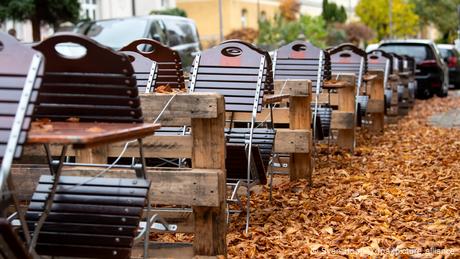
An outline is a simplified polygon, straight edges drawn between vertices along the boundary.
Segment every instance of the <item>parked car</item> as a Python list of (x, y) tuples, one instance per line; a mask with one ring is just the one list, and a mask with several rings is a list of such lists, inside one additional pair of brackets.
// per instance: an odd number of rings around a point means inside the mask
[(456, 49), (454, 45), (448, 44), (439, 44), (437, 45), (440, 51), (441, 55), (448, 67), (449, 73), (449, 83), (455, 87), (456, 88), (460, 88), (460, 54), (458, 50)]
[[(84, 22), (77, 25), (75, 31), (88, 36), (102, 44), (116, 50), (121, 48), (134, 40), (141, 38), (148, 38), (156, 40), (173, 49), (179, 52), (182, 62), (184, 68), (189, 68), (193, 61), (194, 55), (200, 51), (201, 47), (199, 37), (196, 26), (193, 20), (184, 17), (164, 15), (152, 15), (146, 16), (125, 18), (101, 20)], [(144, 45), (142, 51), (151, 51), (150, 46)]]
[(415, 77), (418, 85), (417, 90), (416, 97), (422, 99), (429, 98), (435, 94), (441, 97), (444, 97), (448, 95), (449, 82), (447, 66), (442, 58), (438, 49), (432, 41), (426, 40), (412, 39), (414, 40), (394, 40), (384, 41), (380, 43), (379, 48), (387, 52), (392, 52), (401, 55), (408, 55), (414, 57), (416, 64), (416, 72)]

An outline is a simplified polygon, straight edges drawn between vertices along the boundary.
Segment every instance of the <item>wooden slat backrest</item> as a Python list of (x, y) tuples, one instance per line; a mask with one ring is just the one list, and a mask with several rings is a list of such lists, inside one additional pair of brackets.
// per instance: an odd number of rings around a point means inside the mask
[[(142, 55), (137, 52), (127, 51), (121, 51), (121, 53), (127, 55), (133, 67), (139, 93), (149, 92), (153, 92), (155, 84), (158, 74), (158, 68), (156, 62)], [(154, 70), (151, 76), (152, 70)], [(149, 83), (149, 77), (151, 81)]]
[[(265, 166), (267, 169), (271, 155), (274, 143), (275, 133), (276, 133), (274, 129), (259, 128), (255, 128), (253, 134), (253, 144), (259, 147), (260, 152)], [(249, 137), (250, 133), (248, 128), (233, 128), (231, 129), (227, 129), (225, 130), (227, 141), (228, 143), (239, 144), (244, 144), (249, 141)], [(247, 165), (244, 164), (240, 164), (243, 168)], [(244, 173), (245, 169), (242, 170)]]
[[(46, 118), (57, 121), (62, 121), (76, 116), (80, 121), (97, 122), (143, 122), (142, 113), (133, 68), (127, 56), (113, 51), (84, 36), (71, 33), (61, 33), (51, 37), (33, 47), (43, 53), (46, 59), (45, 73), (34, 116), (36, 118)], [(83, 46), (86, 50), (86, 54), (78, 58), (72, 58), (66, 57), (56, 51), (55, 45), (68, 42)]]
[(402, 56), (399, 55), (395, 53), (389, 53), (393, 58), (393, 72), (396, 74), (403, 72), (403, 60)]
[[(121, 51), (129, 51), (136, 52), (156, 62), (158, 66), (158, 74), (157, 79), (155, 83), (155, 87), (166, 85), (175, 88), (185, 88), (184, 79), (183, 69), (180, 56), (178, 52), (173, 50), (157, 41), (150, 39), (139, 39), (132, 42), (126, 46), (121, 49)], [(138, 46), (145, 44), (152, 46), (152, 50), (148, 52), (139, 51)]]
[[(34, 55), (41, 55), (40, 53), (21, 44), (14, 38), (7, 34), (0, 32), (0, 161), (5, 153), (8, 140), (12, 129), (13, 123), (18, 107), (29, 70)], [(43, 74), (43, 65), (41, 65), (38, 71), (38, 76), (33, 87), (22, 126), (22, 130), (19, 134), (19, 140), (13, 157), (18, 159), (21, 154), (23, 145), (26, 140), (28, 130), (30, 126), (31, 118), (34, 108), (34, 102), (36, 101), (41, 82), (41, 77)]]
[[(267, 78), (267, 69), (265, 65), (265, 56), (244, 44), (236, 42), (227, 42), (215, 47), (204, 51), (195, 59), (192, 70), (193, 70), (191, 85), (191, 91), (196, 92), (216, 92), (225, 96), (226, 111), (237, 112), (252, 112), (256, 95), (257, 86), (259, 81), (261, 82), (261, 89), (258, 102), (257, 111), (260, 112), (262, 108), (263, 91)], [(258, 77), (261, 73), (261, 78)]]
[(265, 93), (273, 94), (274, 92), (273, 64), (272, 59), (270, 55), (267, 51), (261, 49), (250, 43), (236, 39), (231, 39), (224, 42), (235, 42), (239, 43), (244, 44), (252, 49), (265, 56), (265, 65), (268, 72), (267, 73), (267, 79), (265, 83), (264, 89)]
[(367, 53), (361, 49), (356, 47), (351, 44), (342, 44), (338, 46), (329, 50), (331, 58), (331, 65), (332, 73), (337, 73), (350, 72), (358, 74), (361, 67), (361, 60), (364, 59), (363, 70), (363, 75), (367, 70)]
[(387, 63), (388, 62), (389, 62), (388, 73), (391, 74), (392, 72), (392, 65), (393, 61), (391, 55), (381, 50), (376, 50), (369, 52), (367, 56), (368, 70), (378, 70), (385, 71)]
[(406, 55), (402, 55), (406, 63), (405, 71), (410, 73), (411, 74), (415, 73), (415, 59), (413, 57)]
[[(321, 49), (308, 42), (300, 41), (295, 41), (279, 48), (276, 52), (275, 75), (275, 79), (307, 79), (312, 81), (312, 85), (315, 89), (317, 85), (318, 77), (318, 72), (321, 71), (320, 80), (320, 85), (326, 77), (327, 72), (329, 68), (330, 59), (328, 54)], [(323, 55), (321, 62), (320, 60), (321, 52)]]

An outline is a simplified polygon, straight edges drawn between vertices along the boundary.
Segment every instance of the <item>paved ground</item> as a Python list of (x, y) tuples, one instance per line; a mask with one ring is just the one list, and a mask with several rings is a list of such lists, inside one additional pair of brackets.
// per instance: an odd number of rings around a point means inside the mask
[[(432, 116), (428, 119), (430, 124), (437, 127), (446, 128), (460, 128), (460, 108), (456, 108), (446, 112), (438, 114)], [(458, 90), (456, 91), (452, 91), (448, 94), (456, 96), (460, 96), (460, 91)]]

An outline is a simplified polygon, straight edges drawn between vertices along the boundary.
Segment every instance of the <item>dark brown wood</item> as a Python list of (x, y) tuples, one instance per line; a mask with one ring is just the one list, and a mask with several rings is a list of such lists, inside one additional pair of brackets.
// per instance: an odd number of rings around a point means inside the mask
[[(6, 147), (15, 116), (17, 112), (18, 106), (33, 57), (36, 55), (42, 56), (39, 52), (25, 46), (8, 34), (0, 32), (0, 159), (3, 158)], [(39, 77), (35, 82), (26, 111), (25, 118), (22, 125), (21, 136), (18, 141), (14, 158), (19, 158), (21, 154), (26, 135), (30, 126), (30, 118), (34, 109), (34, 103), (37, 97), (41, 82)], [(37, 76), (40, 77), (43, 75), (43, 65), (39, 65)]]
[(33, 122), (27, 142), (31, 144), (45, 144), (49, 143), (58, 144), (72, 144), (74, 148), (86, 148), (98, 145), (140, 138), (147, 136), (152, 135), (156, 129), (160, 128), (160, 124), (138, 124), (116, 123), (109, 123), (59, 122)]
[[(45, 74), (34, 114), (34, 118), (45, 118), (57, 121), (64, 121), (71, 117), (78, 117), (80, 121), (97, 122), (117, 121), (122, 122), (142, 122), (142, 115), (133, 68), (127, 56), (113, 51), (88, 38), (81, 35), (70, 33), (61, 33), (48, 38), (33, 47), (43, 53), (46, 59)], [(86, 54), (78, 58), (67, 57), (57, 52), (55, 47), (59, 44), (68, 42), (80, 45), (86, 49)]]
[[(181, 60), (179, 53), (164, 45), (154, 40), (150, 39), (139, 39), (130, 43), (126, 46), (120, 49), (123, 51), (135, 52), (153, 61), (157, 62), (158, 68), (157, 78), (154, 88), (164, 85), (167, 85), (174, 88), (185, 88), (183, 70)], [(148, 52), (141, 51), (137, 48), (143, 44), (152, 46), (152, 50)]]

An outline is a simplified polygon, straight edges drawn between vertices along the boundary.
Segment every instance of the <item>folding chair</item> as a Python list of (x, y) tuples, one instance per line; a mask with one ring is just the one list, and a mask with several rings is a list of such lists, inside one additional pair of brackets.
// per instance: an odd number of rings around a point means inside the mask
[(409, 94), (410, 102), (413, 103), (417, 89), (417, 82), (415, 79), (415, 75), (416, 65), (415, 58), (407, 55), (403, 55), (407, 63), (407, 68), (406, 70), (408, 73), (409, 80), (408, 85)]
[[(35, 109), (34, 118), (42, 121), (35, 122), (29, 134), (28, 143), (45, 144), (51, 175), (42, 175), (30, 202), (26, 217), (27, 223), (32, 233), (32, 239), (29, 250), (35, 248), (39, 255), (108, 258), (129, 258), (145, 204), (149, 206), (148, 198), (150, 183), (146, 178), (142, 144), (142, 138), (153, 134), (158, 125), (144, 123), (133, 69), (127, 56), (116, 53), (88, 38), (75, 34), (66, 34), (52, 36), (34, 47), (43, 53), (46, 59), (45, 73)], [(141, 162), (132, 166), (66, 163), (64, 159), (68, 144), (75, 149), (92, 147), (96, 145), (130, 140), (138, 139)], [(96, 177), (61, 176), (62, 168), (69, 165), (105, 167)], [(71, 42), (83, 46), (87, 53), (80, 57), (68, 58), (56, 52), (55, 45), (65, 42)], [(111, 168), (131, 169), (136, 171), (136, 178), (104, 178), (98, 177)], [(62, 144), (62, 150), (58, 160), (53, 160), (49, 148), (49, 143)], [(43, 124), (48, 125), (48, 130), (42, 130)], [(144, 236), (145, 248), (149, 237)], [(69, 122), (69, 117), (80, 122)]]
[(154, 91), (154, 88), (158, 74), (158, 70), (157, 63), (144, 56), (137, 52), (129, 51), (120, 51), (127, 56), (133, 67), (139, 93), (149, 93)]
[[(152, 69), (148, 71), (148, 65), (138, 64), (134, 61), (133, 65), (138, 83), (139, 92), (140, 91), (147, 93), (153, 93), (158, 86), (169, 86), (176, 89), (184, 89), (184, 79), (181, 58), (177, 52), (152, 39), (137, 39), (121, 49), (121, 52), (130, 55), (143, 57), (142, 59), (138, 57), (138, 62), (147, 63), (145, 60), (150, 61)], [(147, 160), (149, 164), (156, 166), (161, 166), (170, 165), (180, 167), (184, 166), (184, 159), (180, 158), (168, 159), (170, 158), (148, 158)], [(189, 134), (189, 129), (185, 126), (181, 127), (162, 127), (155, 132), (156, 135), (170, 136), (173, 135), (182, 135)], [(151, 46), (149, 52), (140, 51), (138, 48), (145, 45)], [(155, 72), (155, 75), (150, 74), (148, 81), (145, 80), (146, 76), (149, 72), (151, 73)], [(154, 78), (154, 81), (149, 78)], [(155, 66), (155, 71), (153, 69)]]
[(0, 258), (32, 258), (33, 253), (29, 253), (25, 248), (25, 244), (30, 243), (30, 237), (25, 219), (20, 209), (16, 191), (14, 187), (10, 172), (13, 160), (20, 157), (25, 143), (30, 126), (32, 113), (34, 109), (34, 102), (36, 101), (43, 73), (43, 57), (40, 53), (22, 45), (15, 39), (9, 35), (0, 32), (0, 151), (0, 157), (1, 161), (0, 174), (0, 213), (1, 217), (5, 216), (6, 212), (4, 210), (12, 203), (14, 203), (16, 213), (23, 224), (23, 231), (28, 233), (25, 235), (26, 243), (21, 240), (13, 229), (9, 221), (5, 218), (0, 218)]
[[(246, 232), (248, 231), (250, 216), (250, 188), (253, 183), (260, 180), (252, 176), (261, 175), (254, 171), (254, 165), (257, 165), (256, 159), (260, 161), (261, 156), (257, 153), (257, 149), (253, 149), (254, 144), (254, 139), (256, 116), (262, 109), (262, 103), (265, 85), (268, 81), (268, 75), (269, 68), (267, 64), (266, 56), (255, 50), (246, 43), (235, 41), (229, 41), (207, 50), (197, 55), (193, 63), (190, 87), (190, 92), (216, 92), (225, 96), (225, 108), (227, 112), (233, 112), (250, 113), (251, 117), (249, 123), (249, 127), (244, 129), (238, 129), (238, 134), (245, 134), (245, 138), (244, 145), (236, 146), (227, 149), (227, 159), (231, 159), (233, 151), (239, 147), (241, 151), (246, 152), (245, 160), (238, 163), (238, 177), (234, 176), (241, 183), (233, 187), (237, 188), (242, 185), (247, 185), (246, 199)], [(232, 128), (227, 131), (227, 140), (233, 140), (232, 134), (237, 130)]]
[(346, 73), (355, 73), (357, 82), (356, 83), (357, 87), (356, 96), (356, 104), (355, 108), (356, 114), (355, 118), (358, 126), (362, 125), (361, 124), (361, 118), (366, 115), (367, 103), (369, 98), (367, 95), (367, 90), (365, 86), (363, 87), (364, 82), (363, 78), (367, 70), (367, 53), (363, 50), (351, 44), (345, 43), (333, 48), (328, 51), (330, 55), (331, 59), (331, 73), (335, 74)]
[(393, 67), (393, 60), (391, 55), (382, 50), (377, 49), (368, 53), (367, 57), (368, 69), (370, 71), (383, 71), (384, 75), (384, 91), (385, 97), (384, 95), (385, 112), (391, 105), (392, 91), (391, 87), (388, 82), (389, 81), (389, 77), (392, 73)]
[(330, 58), (328, 53), (308, 42), (300, 41), (295, 41), (279, 48), (274, 55), (274, 78), (277, 80), (304, 79), (312, 81), (312, 88), (315, 93), (314, 107), (313, 112), (313, 125), (314, 139), (322, 139), (323, 136), (329, 136), (330, 119), (332, 111), (329, 104), (319, 106), (319, 96), (323, 90), (322, 87), (324, 81), (328, 76), (328, 71), (330, 71)]
[[(132, 42), (126, 46), (120, 49), (124, 51), (136, 52), (156, 62), (158, 67), (158, 72), (157, 79), (154, 86), (156, 88), (160, 86), (169, 86), (173, 88), (185, 89), (184, 78), (182, 64), (181, 59), (178, 52), (173, 50), (157, 41), (149, 39), (139, 39)], [(141, 51), (137, 48), (144, 45), (148, 45), (150, 50), (147, 52)]]

